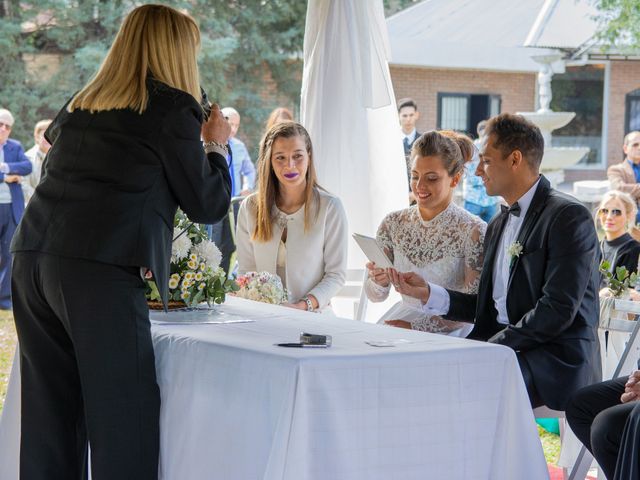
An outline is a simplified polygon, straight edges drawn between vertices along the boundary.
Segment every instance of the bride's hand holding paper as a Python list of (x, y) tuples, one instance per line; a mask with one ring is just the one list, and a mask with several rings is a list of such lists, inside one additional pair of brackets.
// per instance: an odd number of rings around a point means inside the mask
[(426, 304), (430, 295), (430, 287), (423, 277), (413, 272), (402, 273), (393, 268), (388, 268), (387, 271), (396, 291), (407, 296), (419, 299), (424, 304)]
[(377, 267), (375, 262), (367, 262), (366, 266), (368, 273), (368, 278), (376, 284), (382, 287), (388, 287), (390, 284), (390, 279), (386, 269)]

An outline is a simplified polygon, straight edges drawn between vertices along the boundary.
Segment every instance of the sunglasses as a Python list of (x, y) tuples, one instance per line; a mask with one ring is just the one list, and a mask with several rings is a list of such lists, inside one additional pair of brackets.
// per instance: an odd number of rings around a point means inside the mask
[(622, 215), (624, 213), (619, 209), (612, 209), (610, 210), (606, 208), (601, 208), (598, 210), (598, 214), (605, 216), (607, 216), (610, 212), (613, 216), (617, 217)]

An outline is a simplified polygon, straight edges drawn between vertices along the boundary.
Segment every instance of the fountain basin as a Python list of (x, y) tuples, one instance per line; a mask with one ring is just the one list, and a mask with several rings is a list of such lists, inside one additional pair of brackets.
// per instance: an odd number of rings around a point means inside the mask
[(587, 147), (546, 147), (544, 153), (541, 165), (541, 171), (561, 170), (573, 165), (574, 165), (584, 157), (591, 150)]
[(575, 116), (576, 112), (567, 112), (539, 111), (537, 112), (517, 112), (517, 114), (522, 116), (539, 127), (543, 133), (550, 132), (556, 129), (561, 128), (568, 124)]

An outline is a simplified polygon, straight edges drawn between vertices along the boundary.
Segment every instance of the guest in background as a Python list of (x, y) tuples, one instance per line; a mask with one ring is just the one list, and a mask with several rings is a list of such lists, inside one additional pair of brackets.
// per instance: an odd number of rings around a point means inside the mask
[(196, 223), (214, 223), (229, 210), (230, 180), (223, 149), (231, 130), (216, 104), (204, 124), (197, 60), (201, 32), (192, 17), (164, 5), (143, 5), (132, 10), (126, 17), (96, 75), (61, 110), (45, 134), (52, 146), (45, 160), (44, 172), (11, 244), (15, 255), (13, 275), (14, 314), (20, 346), (22, 397), (20, 479), (86, 479), (88, 442), (91, 446), (91, 476), (95, 479), (158, 480), (160, 399), (143, 277), (150, 269), (166, 306), (174, 217), (178, 206)]
[[(640, 253), (640, 243), (632, 238), (628, 231), (636, 216), (636, 205), (631, 196), (623, 192), (614, 190), (606, 193), (603, 198), (597, 211), (596, 221), (602, 228), (604, 232), (604, 238), (601, 242), (602, 259), (608, 261), (610, 265), (610, 271), (613, 273), (617, 267), (624, 266), (629, 273), (636, 272)], [(605, 279), (602, 280), (601, 287), (605, 287)]]
[(317, 184), (311, 139), (303, 126), (293, 122), (282, 122), (274, 125), (261, 141), (258, 160), (259, 178), (257, 191), (242, 202), (240, 209), (236, 237), (240, 275), (249, 271), (266, 271), (279, 276), (289, 294), (289, 307), (305, 310), (326, 310), (332, 298), (345, 283), (348, 234), (346, 215), (340, 200), (327, 192)]
[[(378, 229), (377, 239), (397, 270), (405, 272), (411, 271), (427, 278), (436, 278), (448, 288), (466, 293), (476, 293), (483, 261), (483, 243), (486, 224), (478, 218), (452, 203), (453, 193), (463, 174), (464, 162), (470, 160), (473, 153), (473, 143), (467, 136), (449, 131), (441, 132), (433, 131), (423, 134), (414, 144), (412, 154), (411, 188), (418, 204), (387, 215)], [(402, 300), (382, 316), (379, 322), (400, 327), (465, 337), (473, 329), (471, 324), (446, 320), (423, 312), (419, 300), (403, 295)], [(367, 263), (368, 278), (364, 285), (367, 298), (375, 302), (384, 301), (388, 296), (391, 286), (389, 275), (385, 270), (372, 263)]]
[(14, 124), (14, 118), (10, 111), (0, 108), (0, 310), (12, 310), (11, 289), (12, 256), (10, 246), (15, 230), (21, 219), (25, 208), (24, 194), (20, 184), (21, 178), (31, 173), (33, 168), (30, 159), (26, 156), (21, 143), (9, 137)]
[(227, 159), (229, 170), (232, 180), (232, 198), (236, 197), (232, 204), (234, 221), (232, 226), (230, 215), (226, 215), (223, 219), (209, 227), (209, 235), (212, 241), (216, 243), (222, 255), (220, 265), (228, 275), (232, 275), (231, 266), (231, 258), (236, 249), (233, 234), (235, 227), (239, 205), (237, 197), (248, 195), (254, 189), (256, 172), (245, 144), (235, 136), (240, 128), (240, 115), (233, 107), (226, 107), (221, 110), (231, 128), (231, 134), (228, 140), (230, 149)]
[(573, 395), (565, 411), (567, 420), (572, 430), (578, 438), (593, 455), (608, 480), (640, 480), (640, 460), (638, 456), (640, 445), (640, 377), (640, 371), (636, 370), (630, 375), (584, 387)]
[[(416, 128), (416, 124), (420, 116), (416, 102), (410, 98), (403, 98), (398, 101), (397, 105), (398, 111), (398, 115), (402, 133), (402, 139), (408, 179), (410, 184), (411, 172), (411, 160), (410, 156), (412, 147), (414, 143), (421, 135)], [(408, 188), (411, 192), (411, 187)]]
[(275, 124), (282, 122), (289, 121), (293, 121), (294, 119), (292, 112), (288, 109), (284, 107), (276, 107), (270, 114), (266, 123), (266, 127), (265, 132), (270, 130)]
[[(607, 171), (607, 177), (611, 184), (611, 188), (617, 190), (627, 193), (633, 198), (637, 206), (640, 200), (640, 131), (632, 131), (625, 136), (623, 144), (623, 150), (625, 154), (625, 158), (622, 162), (610, 166)], [(640, 218), (636, 215), (635, 223), (640, 222)]]
[(500, 200), (500, 196), (489, 196), (481, 178), (475, 175), (476, 170), (480, 161), (480, 157), (479, 152), (485, 139), (484, 133), (487, 121), (483, 120), (477, 124), (477, 130), (479, 137), (474, 143), (476, 147), (474, 153), (472, 160), (465, 165), (465, 172), (463, 180), (463, 190), (464, 208), (471, 213), (478, 216), (487, 223), (494, 217), (497, 212)]
[(25, 195), (25, 201), (28, 202), (40, 180), (43, 161), (51, 146), (44, 136), (45, 131), (52, 122), (49, 118), (36, 123), (34, 130), (34, 140), (35, 144), (25, 153), (32, 163), (33, 167), (32, 173), (21, 180), (22, 187)]

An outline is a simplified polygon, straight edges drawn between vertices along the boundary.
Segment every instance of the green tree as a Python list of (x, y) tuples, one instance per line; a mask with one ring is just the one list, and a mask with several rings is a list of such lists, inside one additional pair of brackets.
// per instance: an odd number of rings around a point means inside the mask
[(616, 52), (623, 53), (637, 54), (640, 47), (640, 0), (592, 0), (598, 11), (596, 18), (598, 26), (597, 38), (605, 49), (615, 50)]
[[(130, 0), (49, 0), (30, 1), (6, 0), (0, 3), (0, 59), (0, 105), (11, 110), (17, 120), (12, 136), (30, 146), (32, 127), (37, 120), (55, 115), (69, 97), (86, 83), (95, 72), (106, 53), (124, 16), (134, 7), (143, 3)], [(299, 0), (174, 0), (161, 2), (191, 13), (200, 25), (202, 34), (200, 66), (202, 84), (212, 100), (238, 108), (243, 118), (242, 133), (254, 151), (268, 113), (280, 101), (296, 108), (299, 103), (306, 3)]]

